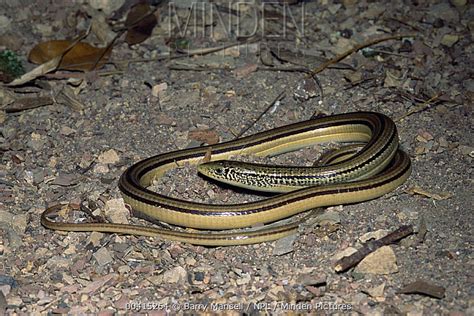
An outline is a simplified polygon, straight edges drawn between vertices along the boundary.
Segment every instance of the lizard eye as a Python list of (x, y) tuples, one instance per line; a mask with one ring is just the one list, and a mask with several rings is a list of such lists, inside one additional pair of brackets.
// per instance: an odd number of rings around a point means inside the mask
[(225, 171), (224, 169), (225, 168), (219, 167), (215, 169), (215, 174), (220, 175), (224, 175)]

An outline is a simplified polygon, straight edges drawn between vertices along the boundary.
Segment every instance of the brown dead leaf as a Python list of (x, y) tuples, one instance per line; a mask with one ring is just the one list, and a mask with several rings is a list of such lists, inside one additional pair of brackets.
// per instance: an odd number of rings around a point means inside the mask
[(56, 101), (61, 104), (68, 106), (77, 111), (79, 111), (85, 108), (85, 107), (78, 99), (72, 88), (68, 87), (69, 86), (64, 86), (61, 90), (56, 97)]
[(21, 85), (27, 82), (31, 81), (48, 73), (56, 70), (61, 60), (61, 56), (58, 56), (42, 64), (28, 72), (24, 74), (20, 77), (5, 85), (8, 86), (16, 86)]
[[(71, 70), (88, 71), (100, 68), (106, 63), (109, 58), (111, 53), (111, 47), (101, 48), (94, 47), (87, 43), (79, 42), (77, 44), (64, 54), (59, 64), (58, 69)], [(42, 64), (52, 59), (62, 55), (73, 42), (69, 40), (54, 40), (40, 43), (31, 50), (28, 59), (33, 63), (38, 64)]]
[(448, 192), (435, 193), (429, 192), (417, 186), (415, 186), (407, 190), (407, 193), (412, 194), (416, 194), (431, 198), (437, 200), (444, 200), (448, 199), (452, 197), (452, 194)]
[(132, 45), (140, 43), (146, 40), (152, 33), (153, 29), (157, 24), (157, 19), (149, 5), (144, 3), (141, 3), (131, 8), (127, 16), (125, 23), (125, 25), (128, 29), (125, 40), (129, 45)]
[(438, 286), (432, 283), (421, 280), (416, 281), (411, 283), (405, 286), (397, 292), (403, 294), (419, 294), (441, 299), (445, 296), (445, 288), (441, 286)]
[(213, 130), (207, 129), (203, 129), (201, 130), (197, 130), (189, 131), (188, 136), (189, 139), (192, 139), (197, 141), (204, 142), (211, 145), (215, 144), (219, 142), (219, 135)]
[(37, 96), (35, 97), (27, 97), (18, 99), (13, 102), (13, 103), (3, 107), (1, 106), (0, 105), (0, 109), (5, 110), (6, 113), (12, 113), (35, 108), (39, 107), (53, 104), (54, 100), (51, 96)]
[(237, 68), (234, 71), (235, 76), (241, 78), (246, 77), (250, 74), (258, 70), (258, 65), (253, 63), (251, 63)]

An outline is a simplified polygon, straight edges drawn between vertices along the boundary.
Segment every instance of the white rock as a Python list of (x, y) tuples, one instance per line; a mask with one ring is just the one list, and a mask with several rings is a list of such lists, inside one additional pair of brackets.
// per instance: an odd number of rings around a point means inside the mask
[(105, 174), (109, 172), (110, 170), (106, 164), (99, 163), (95, 165), (93, 169), (93, 172), (97, 174)]
[(152, 86), (152, 94), (154, 97), (158, 97), (160, 94), (168, 88), (168, 86), (166, 82)]
[(251, 280), (250, 274), (244, 274), (242, 277), (237, 279), (236, 281), (237, 285), (241, 285), (248, 284)]
[(367, 292), (371, 297), (376, 298), (380, 298), (384, 296), (385, 283), (380, 284), (380, 285), (373, 288), (367, 290)]
[(128, 209), (126, 207), (122, 198), (118, 198), (120, 199), (116, 199), (108, 200), (105, 205), (104, 210), (105, 214), (110, 220), (113, 223), (128, 224), (129, 222), (128, 217), (130, 213)]
[(396, 257), (394, 252), (390, 246), (385, 246), (380, 248), (366, 257), (359, 263), (355, 269), (355, 272), (366, 274), (390, 274), (398, 272), (398, 267), (396, 263)]
[(183, 282), (186, 280), (187, 274), (186, 270), (182, 267), (178, 266), (166, 271), (163, 275), (163, 282), (168, 283), (174, 283)]
[(363, 243), (364, 243), (370, 240), (377, 240), (381, 238), (386, 236), (389, 232), (390, 231), (386, 230), (381, 229), (379, 230), (366, 233), (360, 237), (359, 236), (359, 240)]
[(0, 15), (0, 35), (4, 34), (8, 31), (11, 24), (11, 23), (10, 19), (6, 16), (4, 15)]
[(115, 150), (114, 149), (110, 149), (99, 155), (98, 159), (98, 162), (105, 164), (112, 164), (116, 163), (120, 160), (119, 156)]
[(102, 247), (93, 254), (94, 257), (100, 266), (102, 266), (107, 264), (113, 261), (113, 259), (109, 251), (104, 247)]
[(451, 47), (460, 40), (458, 35), (450, 34), (446, 34), (442, 37), (441, 42), (441, 44), (446, 46)]
[(100, 244), (100, 240), (103, 238), (104, 234), (99, 232), (93, 232), (89, 235), (88, 242), (89, 243), (90, 243), (95, 247), (96, 247)]
[(76, 130), (67, 126), (63, 125), (63, 127), (62, 125), (59, 131), (59, 133), (63, 135), (68, 136), (72, 134), (76, 133)]
[(332, 259), (333, 261), (337, 261), (343, 258), (351, 255), (357, 251), (357, 249), (353, 247), (349, 247), (345, 249), (334, 255)]
[(104, 11), (104, 13), (108, 15), (122, 6), (125, 1), (126, 0), (89, 0), (89, 5), (95, 9)]
[(27, 216), (26, 214), (22, 214), (14, 215), (6, 211), (0, 211), (0, 223), (5, 223), (11, 226), (16, 233), (18, 234), (22, 234), (25, 232), (27, 224)]
[(48, 24), (36, 24), (36, 28), (41, 35), (44, 36), (49, 36), (53, 35), (54, 31), (53, 30), (53, 26)]

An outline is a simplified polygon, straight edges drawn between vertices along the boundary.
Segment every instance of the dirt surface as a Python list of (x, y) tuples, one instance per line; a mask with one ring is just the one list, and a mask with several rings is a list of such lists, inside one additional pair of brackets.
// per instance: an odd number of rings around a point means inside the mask
[[(130, 47), (121, 37), (115, 42), (109, 64), (86, 75), (59, 70), (18, 87), (0, 87), (3, 110), (22, 103), (25, 98), (51, 97), (52, 104), (26, 110), (0, 111), (0, 313), (104, 313), (135, 311), (160, 314), (170, 313), (219, 312), (256, 314), (263, 313), (308, 312), (326, 314), (474, 315), (472, 236), (472, 164), (474, 155), (472, 105), (474, 93), (473, 60), (474, 7), (465, 1), (407, 1), (403, 4), (350, 0), (306, 2), (287, 5), (295, 20), (284, 20), (282, 5), (267, 5), (266, 38), (251, 37), (252, 43), (207, 55), (157, 61), (179, 38), (169, 26), (176, 14), (183, 20), (189, 12), (189, 3), (181, 0), (174, 11), (162, 3), (157, 8), (158, 24), (145, 42)], [(408, 181), (385, 197), (353, 205), (335, 206), (321, 212), (327, 216), (305, 226), (291, 239), (246, 246), (205, 247), (144, 237), (93, 233), (60, 233), (41, 227), (40, 216), (46, 207), (62, 202), (88, 205), (97, 216), (122, 201), (116, 182), (125, 169), (135, 162), (159, 153), (196, 146), (204, 142), (232, 140), (242, 130), (251, 125), (246, 135), (310, 118), (315, 113), (327, 115), (355, 111), (378, 111), (392, 118), (398, 126), (402, 148), (412, 156), (413, 172)], [(114, 13), (113, 1), (103, 1), (103, 9), (84, 1), (69, 2), (67, 6), (58, 2), (7, 1), (0, 4), (0, 49), (14, 50), (29, 71), (35, 67), (25, 57), (36, 44), (50, 40), (75, 38), (91, 24), (98, 25), (84, 41), (101, 47), (116, 34), (124, 15), (114, 22), (105, 23)], [(261, 197), (220, 187), (197, 176), (195, 167), (175, 169), (154, 184), (154, 189), (185, 199), (223, 203), (240, 203)], [(403, 225), (413, 225), (416, 233), (373, 254), (375, 258), (343, 273), (334, 272), (335, 258), (350, 247), (361, 247), (361, 238), (374, 231), (377, 239)], [(330, 59), (349, 50), (352, 46), (395, 34), (406, 34), (410, 36), (378, 43), (347, 56), (336, 69), (325, 69), (317, 75), (324, 96), (311, 80), (306, 86), (308, 98), (298, 97), (306, 74), (300, 71), (274, 71), (286, 67), (314, 69), (323, 63), (312, 55)], [(192, 50), (236, 43), (235, 33), (226, 34), (217, 22), (214, 33), (185, 34)], [(230, 12), (244, 32), (250, 32), (262, 16), (251, 15), (259, 5), (245, 5)], [(320, 147), (273, 158), (269, 161), (297, 165), (310, 164), (320, 155)], [(428, 283), (413, 291), (428, 291), (431, 295), (403, 293), (403, 288), (418, 279)], [(251, 124), (284, 92), (284, 98), (253, 125)], [(213, 7), (225, 17), (226, 2), (216, 1)], [(200, 32), (215, 24), (191, 20)], [(132, 223), (145, 223), (133, 218), (125, 218)], [(85, 217), (75, 214), (74, 221)]]

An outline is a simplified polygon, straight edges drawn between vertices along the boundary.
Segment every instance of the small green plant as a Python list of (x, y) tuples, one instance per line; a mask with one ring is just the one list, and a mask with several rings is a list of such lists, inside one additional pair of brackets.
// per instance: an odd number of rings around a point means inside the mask
[(12, 51), (8, 50), (0, 51), (0, 81), (8, 82), (24, 74), (25, 72), (22, 64), (18, 58), (17, 54)]

